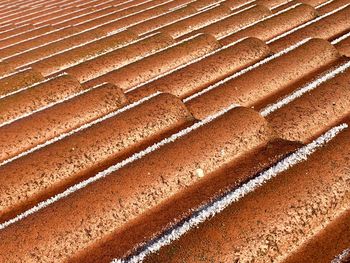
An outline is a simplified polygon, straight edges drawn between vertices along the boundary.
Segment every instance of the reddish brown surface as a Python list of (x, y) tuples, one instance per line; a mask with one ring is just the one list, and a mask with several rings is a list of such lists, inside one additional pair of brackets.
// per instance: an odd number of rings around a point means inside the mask
[(168, 92), (182, 99), (197, 92), (239, 70), (250, 65), (259, 60), (265, 57), (269, 54), (269, 49), (265, 43), (255, 38), (249, 38), (241, 42), (221, 50), (211, 55), (174, 72), (164, 76), (147, 84), (143, 85), (136, 89), (132, 90), (126, 94), (129, 101), (136, 101), (157, 91)]
[(77, 64), (89, 58), (97, 57), (96, 56), (109, 50), (112, 50), (122, 46), (136, 39), (136, 35), (128, 31), (124, 31), (114, 35), (92, 42), (86, 45), (80, 46), (55, 55), (29, 65), (32, 67), (32, 68), (40, 72), (45, 76), (48, 76), (69, 67)]
[(317, 14), (314, 8), (308, 5), (302, 4), (285, 12), (260, 22), (230, 35), (220, 40), (220, 44), (226, 45), (233, 42), (245, 37), (255, 37), (259, 38), (264, 41), (270, 40), (270, 39), (283, 33), (316, 17)]
[(299, 141), (308, 142), (317, 137), (338, 123), (343, 119), (350, 114), (350, 70), (347, 70), (343, 73), (339, 74), (330, 80), (322, 84), (315, 89), (307, 93), (272, 113), (267, 118), (270, 124), (280, 136), (286, 139)]
[(203, 33), (210, 34), (214, 36), (219, 39), (236, 31), (246, 26), (271, 14), (271, 11), (265, 6), (258, 5), (239, 13), (233, 13), (220, 20), (209, 25), (193, 31), (179, 38), (180, 39), (184, 39), (195, 35), (199, 33)]
[(64, 75), (41, 83), (17, 93), (0, 99), (0, 125), (6, 122), (12, 121), (24, 115), (28, 114), (41, 108), (57, 102), (62, 100), (79, 92), (83, 90), (80, 84), (77, 80), (70, 76)]
[(179, 21), (163, 27), (157, 29), (150, 33), (159, 32), (159, 31), (168, 34), (174, 38), (178, 38), (192, 31), (205, 26), (214, 22), (220, 20), (229, 14), (231, 10), (228, 8), (223, 6), (219, 6), (210, 9), (204, 12), (202, 12), (188, 18), (183, 19)]
[[(22, 52), (24, 52), (30, 49), (52, 42), (56, 41), (74, 34), (78, 32), (73, 28), (69, 27), (64, 29), (58, 30), (54, 30), (54, 31), (47, 34), (23, 41), (17, 44), (12, 45), (5, 48), (0, 49), (0, 57), (4, 58)], [(17, 63), (18, 57), (13, 58), (15, 59), (10, 59), (9, 62), (10, 63), (12, 62), (13, 66), (17, 67), (22, 65), (21, 62), (23, 63), (20, 59)], [(43, 52), (42, 54), (41, 52), (42, 57), (44, 56)]]
[(137, 24), (128, 28), (128, 29), (136, 34), (140, 35), (145, 34), (163, 26), (170, 23), (174, 22), (178, 20), (183, 19), (188, 16), (195, 14), (197, 11), (195, 8), (186, 6), (184, 7), (179, 9), (165, 14), (158, 17), (153, 18)]
[(156, 35), (148, 37), (142, 40), (137, 41), (126, 46), (96, 57), (72, 67), (66, 69), (63, 71), (75, 77), (81, 82), (85, 82), (98, 77), (109, 72), (126, 65), (141, 59), (146, 56), (150, 55), (175, 43), (175, 41), (169, 36), (163, 33), (157, 33)]
[[(328, 225), (308, 241), (305, 243), (297, 250), (285, 259), (283, 263), (315, 262), (322, 263), (328, 263), (332, 261), (335, 257), (346, 249), (350, 248), (350, 237), (349, 233), (350, 223), (350, 211), (347, 210), (335, 219)], [(337, 263), (348, 263), (350, 259), (349, 255)]]
[(30, 69), (28, 69), (18, 72), (14, 72), (13, 74), (0, 78), (0, 96), (6, 95), (13, 92), (17, 91), (21, 89), (32, 85), (36, 83), (44, 80), (44, 77), (38, 72), (34, 70)]
[[(196, 171), (202, 169), (206, 178), (214, 176), (216, 172), (242, 157), (249, 152), (265, 144), (274, 136), (264, 119), (252, 110), (238, 107), (212, 122), (161, 148), (116, 172), (92, 184), (26, 219), (1, 231), (0, 236), (1, 240), (7, 240), (0, 244), (0, 252), (6, 249), (6, 253), (0, 253), (0, 260), (11, 261), (21, 258), (31, 263), (44, 255), (48, 261), (54, 258), (56, 262), (66, 260), (74, 256), (78, 257), (87, 251), (92, 252), (95, 247), (104, 243), (106, 238), (113, 239), (121, 231), (142, 214), (188, 188), (188, 186), (201, 181)], [(103, 255), (94, 254), (94, 259), (113, 256), (115, 247), (106, 246)], [(33, 230), (29, 233), (25, 230), (29, 227)], [(69, 213), (73, 208), (76, 213)], [(26, 251), (36, 251), (30, 254)]]
[[(153, 78), (161, 74), (171, 70), (181, 65), (189, 62), (211, 52), (220, 47), (220, 46), (216, 39), (212, 36), (203, 34), (191, 39), (156, 53), (143, 59), (101, 76), (83, 84), (86, 87), (91, 87), (101, 83), (108, 82), (112, 83), (125, 90), (126, 90)], [(154, 68), (158, 68), (155, 72)]]
[(0, 40), (0, 48), (3, 48), (12, 44), (18, 43), (18, 42), (27, 40), (29, 38), (36, 37), (42, 35), (51, 31), (55, 30), (55, 28), (53, 26), (49, 25), (38, 28), (35, 28), (33, 29), (17, 35), (11, 36), (7, 38)]
[(258, 110), (270, 103), (274, 102), (278, 98), (287, 94), (309, 80), (337, 61), (341, 57), (336, 49), (326, 41), (319, 39), (312, 39), (303, 45), (287, 53), (264, 64), (222, 84), (215, 88), (185, 103), (196, 118), (200, 119), (219, 111), (234, 103), (246, 106), (253, 106)]
[(317, 9), (318, 13), (321, 15), (328, 13), (336, 9), (341, 7), (342, 6), (346, 6), (344, 5), (349, 4), (349, 1), (347, 0), (334, 0), (329, 3)]
[[(173, 96), (163, 94), (140, 105), (106, 120), (46, 147), (0, 168), (3, 182), (0, 186), (0, 193), (2, 202), (1, 207), (1, 222), (62, 190), (69, 186), (98, 172), (120, 161), (131, 154), (180, 129), (193, 123), (193, 118), (181, 102)], [(153, 112), (151, 116), (148, 111)]]
[(294, 32), (287, 35), (269, 44), (270, 48), (275, 52), (281, 51), (291, 45), (295, 44), (300, 41), (306, 38), (312, 37), (313, 38), (320, 38), (328, 40), (332, 40), (336, 38), (346, 32), (349, 28), (350, 5), (343, 9), (316, 22), (299, 29)]
[(336, 44), (335, 45), (335, 46), (339, 52), (343, 55), (344, 55), (348, 57), (350, 57), (350, 36), (348, 36), (348, 37), (341, 41)]
[(119, 108), (125, 104), (125, 98), (120, 89), (110, 84), (102, 86), (51, 107), (7, 125), (0, 127), (1, 131), (1, 154), (0, 160), (2, 161), (15, 156), (20, 153), (48, 140), (79, 127), (84, 124), (96, 119)]
[(307, 160), (291, 168), (231, 205), (218, 215), (202, 224), (196, 229), (192, 229), (179, 240), (164, 248), (158, 253), (149, 258), (144, 262), (253, 262), (280, 262), (294, 251), (311, 237), (319, 232), (341, 214), (350, 204), (349, 196), (350, 142), (350, 132), (347, 130), (335, 138), (325, 147), (321, 148)]

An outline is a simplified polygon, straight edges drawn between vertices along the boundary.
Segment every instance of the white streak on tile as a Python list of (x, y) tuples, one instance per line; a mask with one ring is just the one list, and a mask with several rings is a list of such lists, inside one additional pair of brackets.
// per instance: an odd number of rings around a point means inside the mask
[(345, 263), (345, 261), (350, 254), (350, 248), (348, 248), (344, 250), (337, 256), (330, 262), (332, 263)]
[(348, 38), (349, 36), (350, 38), (350, 30), (349, 32), (332, 41), (331, 44), (333, 45), (337, 44), (342, 41)]
[(344, 129), (348, 128), (348, 124), (342, 124), (333, 128), (309, 144), (301, 148), (294, 153), (283, 159), (273, 166), (253, 179), (227, 194), (226, 195), (203, 209), (198, 209), (196, 213), (186, 221), (158, 239), (150, 245), (144, 248), (144, 250), (127, 260), (117, 259), (113, 260), (113, 263), (132, 263), (141, 262), (148, 255), (157, 251), (162, 247), (169, 244), (173, 241), (179, 239), (180, 237), (191, 229), (197, 226), (212, 217), (221, 212), (231, 204), (238, 201), (249, 193), (252, 192), (263, 185), (270, 180), (297, 164), (304, 161), (319, 148), (325, 145)]
[(329, 71), (315, 80), (295, 91), (284, 98), (273, 104), (269, 105), (260, 111), (260, 114), (265, 117), (280, 108), (288, 104), (304, 94), (316, 88), (323, 83), (333, 78), (337, 75), (343, 72), (349, 68), (350, 66), (350, 61), (349, 61), (334, 69)]
[[(54, 196), (42, 202), (28, 210), (5, 222), (0, 225), (0, 230), (40, 210), (65, 197), (73, 193), (78, 190), (83, 188), (92, 183), (120, 169), (130, 163), (131, 163), (156, 150), (164, 145), (171, 143), (191, 132), (209, 123), (220, 116), (239, 105), (233, 104), (231, 106), (213, 115), (208, 117), (201, 121), (196, 123), (191, 126), (184, 129), (146, 148), (146, 149), (134, 154), (130, 157), (110, 167), (105, 170), (100, 172), (94, 176), (87, 179), (77, 184), (70, 187), (65, 191)], [(160, 93), (156, 93), (142, 100), (131, 105), (135, 106), (150, 98), (155, 96)], [(130, 107), (128, 106), (123, 109)]]
[(285, 49), (280, 52), (266, 58), (258, 62), (253, 65), (246, 68), (210, 86), (206, 88), (201, 91), (194, 94), (184, 99), (183, 102), (187, 102), (210, 91), (211, 90), (217, 88), (221, 85), (231, 80), (240, 76), (245, 73), (250, 71), (262, 65), (291, 51), (304, 44), (310, 40), (310, 38), (307, 38)]

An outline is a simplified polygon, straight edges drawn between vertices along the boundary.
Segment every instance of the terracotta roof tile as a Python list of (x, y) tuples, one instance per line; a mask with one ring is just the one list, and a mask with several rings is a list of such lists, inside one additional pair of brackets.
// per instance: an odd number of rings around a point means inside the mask
[(203, 224), (198, 228), (194, 228), (179, 240), (150, 257), (146, 262), (206, 262), (251, 261), (256, 260), (281, 262), (299, 246), (321, 230), (324, 226), (349, 207), (349, 201), (347, 197), (345, 180), (347, 180), (349, 166), (350, 134), (348, 129), (337, 136), (324, 147), (319, 148), (304, 161), (285, 171), (235, 202), (231, 203), (225, 210)]
[(195, 116), (200, 119), (219, 111), (234, 103), (259, 109), (276, 100), (276, 99), (289, 93), (301, 84), (315, 76), (315, 74), (322, 72), (325, 68), (329, 67), (338, 60), (340, 56), (336, 49), (328, 42), (320, 39), (312, 39), (304, 44), (286, 53), (281, 53), (275, 58), (269, 58), (261, 63), (260, 62), (250, 70), (242, 74), (238, 73), (237, 77), (230, 77), (222, 83), (215, 84), (203, 92), (188, 98), (186, 101), (186, 105)]
[(255, 22), (254, 24), (237, 31), (230, 35), (220, 40), (223, 45), (236, 41), (242, 38), (250, 36), (259, 38), (265, 41), (269, 40), (287, 31), (305, 23), (306, 22), (311, 20), (317, 16), (315, 9), (308, 5), (301, 4), (282, 11), (281, 13), (277, 13), (269, 17), (264, 18), (262, 21)]
[(236, 72), (256, 62), (269, 55), (269, 49), (265, 43), (260, 40), (253, 38), (248, 38), (236, 44), (234, 43), (230, 45), (214, 51), (206, 56), (190, 64), (175, 70), (172, 72), (129, 91), (126, 95), (130, 101), (136, 101), (157, 91), (168, 92), (181, 98), (185, 98)]
[(98, 77), (104, 74), (121, 67), (141, 59), (146, 56), (150, 55), (175, 43), (175, 41), (169, 36), (163, 33), (159, 33), (133, 42), (126, 46), (96, 57), (74, 66), (66, 69), (63, 71), (75, 77), (81, 82), (85, 82)]
[[(125, 90), (133, 87), (153, 78), (160, 74), (165, 73), (183, 64), (187, 63), (212, 51), (220, 47), (219, 43), (213, 36), (203, 34), (179, 43), (140, 60), (108, 73), (97, 78), (84, 83), (84, 87), (91, 87), (104, 82), (110, 82)], [(157, 67), (157, 71), (153, 70)]]
[(234, 12), (218, 21), (210, 24), (199, 29), (186, 34), (178, 39), (184, 39), (199, 33), (204, 33), (213, 35), (217, 38), (221, 38), (232, 33), (237, 31), (246, 26), (261, 19), (270, 15), (271, 13), (269, 9), (264, 6), (260, 5), (256, 5), (251, 7), (246, 10), (242, 10), (239, 12)]
[(111, 262), (115, 263), (150, 262), (164, 263), (173, 262), (321, 262), (344, 263), (350, 260), (349, 218), (348, 175), (350, 160), (350, 98), (349, 3), (345, 0), (30, 0), (0, 0), (0, 262)]

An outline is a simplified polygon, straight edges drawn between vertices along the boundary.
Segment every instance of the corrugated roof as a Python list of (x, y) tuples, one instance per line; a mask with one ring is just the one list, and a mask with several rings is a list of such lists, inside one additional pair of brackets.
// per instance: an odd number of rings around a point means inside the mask
[(350, 255), (350, 240), (348, 232), (350, 213), (349, 184), (350, 176), (350, 4), (347, 0), (76, 0), (0, 0), (0, 262), (191, 262), (195, 263), (212, 262), (348, 262)]

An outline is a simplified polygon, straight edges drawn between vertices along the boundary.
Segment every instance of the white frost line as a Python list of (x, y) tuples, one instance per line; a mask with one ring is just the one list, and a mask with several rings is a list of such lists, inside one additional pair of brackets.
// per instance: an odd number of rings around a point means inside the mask
[(269, 44), (290, 34), (295, 32), (296, 31), (312, 24), (333, 14), (341, 10), (346, 8), (346, 7), (350, 6), (350, 4), (345, 4), (345, 5), (333, 10), (330, 12), (316, 18), (305, 23), (290, 30), (284, 33), (279, 35), (265, 43)]
[(317, 6), (316, 5), (316, 9), (317, 9), (329, 4), (330, 3), (334, 1), (335, 0), (329, 0), (327, 1), (322, 3)]
[(181, 18), (177, 20), (171, 22), (164, 25), (162, 25), (152, 30), (152, 32), (166, 27), (182, 21), (190, 18), (201, 14), (206, 12), (219, 6), (218, 4), (211, 6), (208, 8), (200, 11)]
[[(133, 162), (147, 155), (156, 150), (164, 145), (171, 143), (182, 137), (187, 134), (207, 124), (220, 116), (224, 114), (228, 111), (238, 106), (237, 104), (232, 104), (231, 106), (213, 115), (206, 118), (201, 121), (196, 123), (191, 126), (184, 129), (146, 148), (146, 149), (134, 154), (128, 158), (110, 167), (105, 170), (98, 173), (94, 176), (87, 179), (77, 184), (70, 187), (63, 192), (56, 195), (42, 202), (28, 210), (18, 215), (14, 218), (0, 224), (0, 230), (40, 210), (65, 197), (73, 193), (78, 190), (83, 188), (92, 183), (120, 169), (128, 164)], [(147, 98), (154, 97), (160, 93), (156, 93)], [(136, 103), (140, 105), (140, 102)]]
[(178, 239), (189, 230), (195, 227), (217, 214), (221, 212), (231, 204), (238, 201), (246, 195), (260, 187), (273, 178), (297, 164), (304, 161), (320, 147), (326, 144), (331, 140), (339, 133), (349, 126), (346, 123), (333, 128), (309, 144), (301, 148), (294, 153), (280, 161), (275, 165), (248, 182), (230, 192), (223, 197), (203, 209), (198, 209), (196, 214), (182, 224), (171, 231), (170, 233), (166, 234), (144, 249), (143, 251), (127, 260), (116, 259), (111, 262), (116, 263), (133, 263), (140, 262), (149, 254), (156, 252), (162, 247), (169, 244), (173, 241)]
[[(43, 111), (54, 106), (58, 104), (60, 104), (74, 98), (93, 90), (103, 85), (104, 84), (101, 84), (81, 91), (73, 94), (65, 98), (48, 104), (40, 108), (24, 114), (14, 119), (12, 119), (3, 123), (0, 124), (0, 128), (4, 126), (8, 125), (22, 119), (32, 115), (39, 112)], [(0, 166), (2, 165), (1, 163)]]
[(295, 0), (286, 0), (288, 1), (284, 2), (272, 7), (271, 10), (273, 10), (287, 4), (294, 1)]
[[(11, 38), (19, 36), (25, 34), (38, 30), (39, 30), (46, 27), (51, 27), (51, 25), (43, 25), (43, 26), (35, 28), (22, 32), (12, 35), (9, 36), (1, 39), (0, 41), (3, 42), (1, 41), (7, 40)], [(40, 35), (47, 34), (48, 32), (52, 32), (54, 30), (50, 31), (49, 31), (42, 34), (36, 36), (42, 36)], [(10, 44), (1, 48), (5, 48), (14, 44)], [(16, 43), (18, 43), (17, 41)]]
[(22, 68), (13, 72), (11, 72), (7, 74), (1, 76), (0, 79), (0, 80), (14, 75), (19, 73), (24, 72), (28, 70), (30, 70), (33, 68), (29, 67), (25, 67), (27, 68)]
[[(68, 36), (49, 42), (34, 47), (11, 55), (3, 58), (2, 60), (14, 57), (42, 47), (51, 44), (55, 43), (80, 35), (111, 23), (113, 23), (128, 17), (148, 10), (161, 5), (166, 4), (173, 0), (170, 0), (166, 2), (134, 13), (119, 18), (84, 30)], [(129, 27), (148, 20), (155, 17), (151, 17), (146, 19), (145, 19), (136, 23), (120, 28), (110, 32), (104, 36), (100, 37), (84, 43), (77, 45), (71, 47), (63, 50), (57, 53), (52, 54), (48, 56), (42, 57), (38, 60), (46, 59), (51, 57), (71, 50), (106, 38), (123, 31)], [(19, 44), (20, 42), (9, 45), (5, 48), (15, 45)], [(28, 66), (34, 62), (30, 62), (22, 66)], [(57, 31), (67, 28), (72, 26), (66, 26), (66, 27), (56, 30)], [(35, 37), (29, 39), (32, 39), (43, 36), (42, 35)], [(52, 33), (53, 31), (46, 33)], [(27, 39), (21, 42), (27, 41)], [(88, 20), (83, 23), (90, 21)], [(124, 10), (122, 9), (117, 11)], [(93, 20), (98, 18), (94, 18)], [(154, 0), (149, 0), (152, 1)]]
[[(0, 100), (4, 98), (8, 97), (23, 91), (34, 87), (38, 85), (42, 84), (57, 78), (65, 75), (69, 75), (67, 73), (63, 73), (58, 75), (57, 76), (48, 78), (41, 81), (40, 81), (28, 86), (26, 86), (17, 90), (13, 91), (3, 95), (0, 95)], [(17, 71), (16, 73), (18, 73)]]
[(289, 52), (304, 44), (310, 40), (310, 38), (307, 38), (279, 52), (260, 61), (251, 66), (248, 67), (216, 83), (206, 88), (201, 91), (194, 94), (184, 99), (183, 102), (185, 103), (191, 100), (208, 92), (211, 90), (216, 88), (223, 84), (252, 70), (260, 66)]
[(308, 84), (297, 90), (276, 103), (269, 105), (260, 111), (260, 114), (265, 117), (273, 112), (278, 109), (284, 106), (293, 101), (304, 94), (316, 88), (323, 83), (333, 78), (337, 75), (343, 72), (349, 68), (350, 66), (350, 60), (342, 65), (335, 69), (329, 71), (325, 74)]
[(232, 33), (229, 34), (219, 38), (219, 40), (228, 36), (234, 34), (238, 32), (247, 29), (245, 28), (249, 28), (259, 23), (267, 20), (284, 13), (301, 5), (303, 5), (300, 3), (298, 3), (294, 5), (280, 11), (269, 16), (263, 18), (254, 22), (254, 23), (249, 24), (241, 28), (240, 28)]
[(349, 36), (350, 38), (350, 30), (349, 32), (332, 41), (331, 44), (333, 45), (337, 44), (342, 41), (348, 38)]
[(345, 261), (350, 254), (350, 248), (348, 248), (344, 250), (337, 256), (330, 262), (332, 263), (345, 263)]
[[(173, 44), (166, 47), (160, 49), (153, 53), (151, 53), (131, 63), (127, 64), (121, 67), (131, 67), (135, 64), (134, 63), (140, 62), (139, 61), (157, 54), (163, 51), (179, 45), (183, 43), (191, 40), (201, 35), (205, 35), (203, 33), (199, 33), (195, 35), (185, 39), (178, 42), (173, 43)], [(120, 68), (118, 68), (114, 70), (106, 73), (106, 74), (110, 74), (109, 73), (119, 69)], [(162, 32), (156, 32), (151, 35), (155, 35), (160, 33)], [(143, 83), (135, 87), (137, 87), (141, 85), (145, 83)], [(88, 82), (90, 80), (83, 82), (84, 83)], [(144, 37), (147, 38), (148, 36)], [(160, 74), (159, 76), (161, 76)]]
[[(8, 159), (0, 163), (0, 167), (17, 159), (27, 155), (33, 152), (63, 139), (73, 134), (89, 128), (94, 125), (101, 122), (120, 114), (125, 111), (135, 107), (140, 104), (160, 94), (160, 92), (157, 92), (153, 94), (140, 100), (126, 106), (101, 117), (95, 120), (85, 124), (71, 131), (62, 134), (32, 148), (10, 159)], [(103, 83), (101, 84), (96, 86), (88, 90), (89, 91), (97, 88), (107, 83)], [(78, 95), (80, 95), (86, 92), (83, 92)]]
[(238, 43), (243, 41), (248, 38), (243, 38), (239, 40), (231, 43), (228, 45), (224, 46), (205, 55), (201, 57), (199, 57), (184, 64), (172, 70), (168, 71), (153, 78), (149, 80), (135, 86), (127, 90), (125, 93), (128, 93), (140, 87), (150, 83), (173, 73), (180, 70), (181, 69), (196, 63), (209, 57)]

